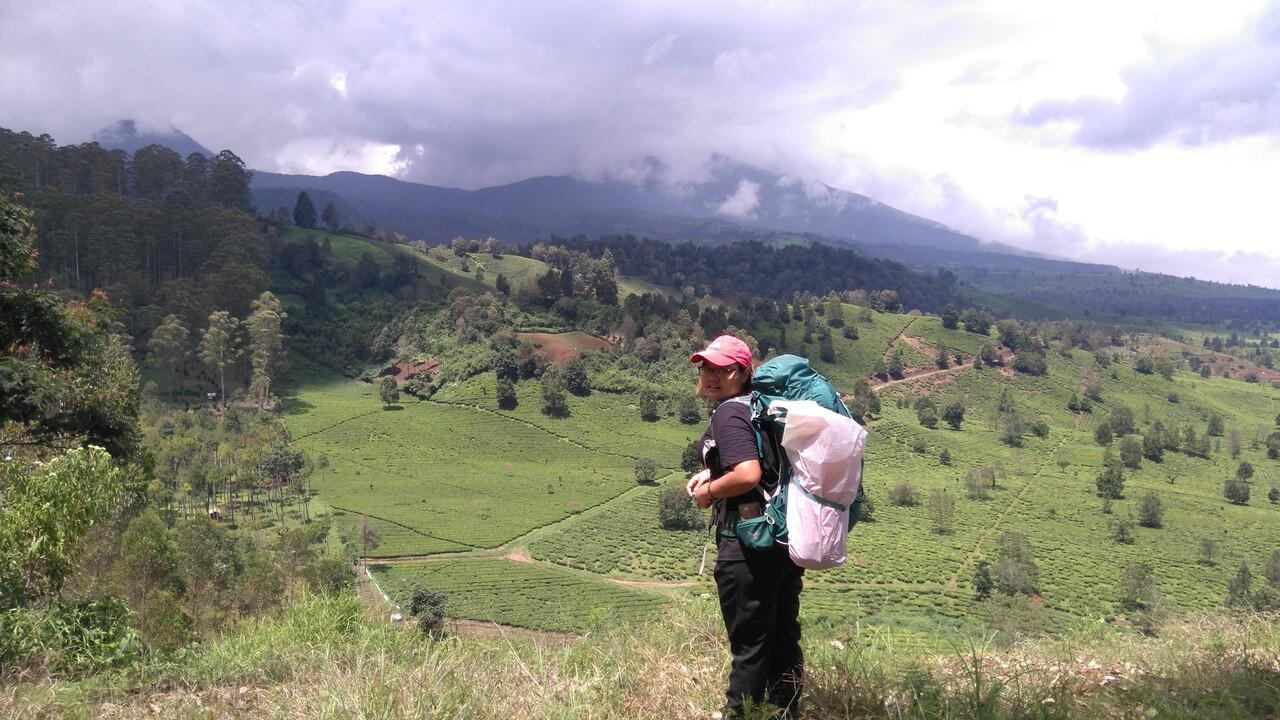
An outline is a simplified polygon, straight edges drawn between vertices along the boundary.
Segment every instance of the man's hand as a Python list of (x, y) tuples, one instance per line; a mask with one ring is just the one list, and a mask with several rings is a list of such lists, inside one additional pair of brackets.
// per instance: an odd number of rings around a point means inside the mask
[(702, 484), (708, 481), (710, 477), (710, 469), (705, 469), (690, 478), (687, 485), (687, 493), (693, 498), (696, 489)]

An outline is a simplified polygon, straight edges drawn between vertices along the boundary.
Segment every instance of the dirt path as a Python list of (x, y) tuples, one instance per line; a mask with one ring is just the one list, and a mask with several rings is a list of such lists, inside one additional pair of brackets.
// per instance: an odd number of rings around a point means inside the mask
[(981, 552), (984, 544), (997, 530), (1014, 508), (1026, 495), (1032, 487), (1039, 476), (1050, 463), (1060, 448), (1066, 443), (1070, 436), (1065, 434), (1051, 453), (1047, 453), (1044, 460), (1036, 470), (1027, 480), (1022, 489), (1011, 499), (1006, 507), (990, 526), (983, 531), (974, 547), (967, 555), (955, 572), (944, 585), (951, 590), (957, 587), (958, 579), (973, 563)]
[(871, 383), (872, 389), (880, 389), (911, 381), (946, 374), (953, 373), (968, 368), (972, 368), (972, 363), (965, 365), (956, 365), (948, 368), (925, 371), (908, 372), (901, 378), (884, 381), (876, 381)]

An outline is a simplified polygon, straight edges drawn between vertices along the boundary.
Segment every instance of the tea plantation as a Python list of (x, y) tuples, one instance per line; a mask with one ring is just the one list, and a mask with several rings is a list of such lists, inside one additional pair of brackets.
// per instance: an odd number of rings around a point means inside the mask
[[(836, 570), (807, 573), (803, 615), (808, 623), (890, 624), (929, 643), (953, 631), (981, 627), (972, 581), (977, 561), (995, 562), (999, 535), (1011, 530), (1027, 536), (1040, 572), (1034, 601), (1045, 609), (1045, 625), (1057, 628), (1119, 616), (1125, 568), (1132, 563), (1150, 563), (1164, 610), (1175, 613), (1221, 607), (1226, 585), (1243, 560), (1255, 567), (1280, 544), (1280, 506), (1267, 501), (1269, 488), (1280, 485), (1280, 461), (1268, 459), (1263, 441), (1280, 406), (1280, 390), (1267, 386), (1176, 371), (1171, 379), (1134, 371), (1132, 350), (1117, 347), (1104, 368), (1089, 351), (1047, 352), (1045, 376), (1021, 374), (1006, 367), (962, 367), (886, 385), (879, 392), (882, 409), (869, 424), (865, 483), (874, 504), (874, 521), (860, 524), (850, 533), (850, 563)], [(682, 424), (666, 413), (655, 422), (640, 421), (636, 394), (595, 391), (585, 397), (569, 396), (569, 416), (554, 419), (541, 413), (537, 381), (519, 382), (515, 409), (499, 409), (491, 373), (442, 388), (429, 402), (407, 399), (399, 410), (383, 410), (368, 384), (315, 374), (297, 381), (287, 407), (290, 429), (308, 450), (325, 454), (331, 463), (313, 481), (344, 532), (351, 533), (363, 515), (381, 537), (373, 558), (462, 552), (451, 560), (433, 559), (375, 567), (375, 577), (393, 595), (415, 581), (450, 593), (452, 615), (545, 629), (582, 629), (605, 611), (632, 618), (682, 592), (692, 599), (714, 590), (709, 575), (697, 576), (706, 532), (664, 530), (657, 521), (657, 501), (663, 485), (636, 487), (633, 470), (636, 458), (652, 458), (666, 484), (677, 484), (681, 451), (704, 427)], [(909, 367), (936, 370), (931, 357), (942, 349), (972, 357), (989, 337), (943, 328), (938, 318), (872, 312), (845, 306), (857, 340), (834, 333), (835, 363), (817, 360), (817, 345), (807, 346), (817, 366), (844, 390), (870, 374), (877, 361), (900, 346)], [(1105, 509), (1095, 485), (1106, 452), (1093, 432), (1122, 406), (1131, 411), (1138, 434), (1159, 422), (1204, 436), (1214, 415), (1223, 420), (1205, 459), (1176, 448), (1127, 471), (1124, 492)], [(939, 409), (958, 399), (965, 411), (960, 429), (922, 426), (914, 403), (927, 395)], [(1114, 540), (1114, 526), (1134, 518), (1147, 492), (1157, 493), (1164, 510), (1160, 528), (1133, 526), (1127, 543)], [(1244, 460), (1255, 468), (1248, 505), (1227, 503), (1222, 486)], [(943, 529), (929, 510), (929, 496), (940, 489), (955, 502)], [(1001, 403), (1025, 425), (1020, 439), (1010, 444)], [(521, 548), (522, 563), (476, 552), (476, 548)], [(906, 482), (913, 486), (916, 503), (891, 503), (890, 490)], [(1091, 388), (1097, 396), (1088, 412), (1072, 412), (1067, 405)], [(974, 469), (989, 471), (980, 491), (965, 484)], [(790, 322), (787, 334), (804, 335), (802, 323)], [(1043, 438), (1031, 430), (1036, 422), (1048, 428)], [(1208, 540), (1217, 552), (1205, 558)]]

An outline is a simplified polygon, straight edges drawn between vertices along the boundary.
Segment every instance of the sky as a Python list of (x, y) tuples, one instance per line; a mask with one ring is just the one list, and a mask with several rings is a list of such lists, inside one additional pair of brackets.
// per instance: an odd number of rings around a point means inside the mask
[(62, 143), (87, 141), (95, 131), (126, 116), (149, 126), (180, 128), (210, 149), (231, 148), (255, 169), (314, 174), (351, 169), (439, 185), (474, 188), (552, 173), (592, 178), (639, 178), (657, 157), (672, 181), (697, 181), (715, 155), (856, 192), (982, 238), (1075, 259), (1217, 280), (1280, 287), (1280, 228), (1274, 198), (1280, 177), (1280, 3), (1273, 0), (1048, 2), (969, 0), (962, 2), (501, 2), (149, 0), (86, 2), (0, 0), (0, 127), (49, 133)]

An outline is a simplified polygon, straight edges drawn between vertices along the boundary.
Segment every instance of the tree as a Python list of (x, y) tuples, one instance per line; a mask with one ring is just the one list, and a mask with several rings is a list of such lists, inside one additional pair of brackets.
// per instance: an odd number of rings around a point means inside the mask
[(1138, 515), (1140, 526), (1151, 528), (1162, 528), (1163, 503), (1157, 494), (1153, 491), (1148, 491), (1140, 501)]
[(1272, 503), (1280, 503), (1280, 487), (1272, 487), (1268, 493), (1268, 500)]
[(1207, 433), (1212, 436), (1218, 437), (1224, 435), (1224, 423), (1223, 418), (1219, 413), (1214, 413), (1209, 416)]
[(566, 417), (570, 413), (564, 390), (564, 380), (561, 371), (555, 366), (550, 366), (544, 373), (541, 380), (542, 413), (554, 417)]
[(995, 586), (991, 574), (991, 570), (990, 563), (985, 560), (980, 560), (976, 563), (973, 581), (975, 593), (975, 598), (979, 600), (985, 600), (990, 597)]
[(1097, 477), (1095, 483), (1099, 495), (1107, 499), (1119, 499), (1123, 497), (1125, 481), (1123, 467), (1113, 462), (1107, 463)]
[(702, 415), (698, 398), (691, 393), (686, 393), (681, 395), (678, 403), (678, 418), (681, 423), (686, 424), (695, 424), (701, 421)]
[(996, 584), (1001, 593), (1010, 596), (1018, 594), (1035, 594), (1038, 590), (1038, 577), (1039, 569), (1034, 561), (1032, 547), (1024, 534), (1013, 532), (1005, 532), (1000, 536), (998, 556), (995, 566), (995, 574)]
[(379, 386), (379, 397), (385, 409), (399, 403), (399, 389), (396, 380), (391, 377), (384, 377)]
[(944, 328), (949, 329), (957, 329), (960, 315), (955, 306), (949, 303), (945, 307), (941, 315), (941, 321)]
[(321, 219), (330, 231), (338, 231), (339, 223), (338, 213), (332, 201), (327, 201), (321, 213)]
[(187, 355), (187, 343), (189, 332), (187, 328), (177, 316), (172, 314), (167, 316), (153, 332), (148, 342), (148, 346), (153, 363), (170, 369), (170, 398), (172, 398), (174, 385), (179, 382), (180, 372)]
[(242, 355), (238, 330), (241, 322), (226, 311), (216, 311), (209, 316), (208, 326), (203, 332), (199, 348), (199, 356), (206, 365), (218, 373), (221, 400), (224, 405), (226, 401), (225, 386), (225, 368)]
[(249, 213), (253, 213), (252, 195), (250, 189), (251, 172), (247, 171), (242, 160), (229, 150), (222, 150), (213, 160), (209, 175), (210, 200), (225, 207), (238, 209)]
[(580, 355), (576, 355), (564, 365), (564, 378), (565, 388), (571, 393), (578, 396), (585, 396), (590, 394), (586, 362)]
[(1254, 474), (1254, 468), (1248, 461), (1242, 461), (1237, 468), (1236, 475), (1239, 480), (1243, 482), (1246, 482), (1252, 478)]
[(1135, 417), (1132, 409), (1124, 405), (1117, 405), (1112, 411), (1108, 419), (1114, 436), (1121, 437), (1135, 432)]
[(1117, 543), (1124, 544), (1133, 544), (1135, 540), (1134, 522), (1131, 518), (1119, 518), (1113, 519), (1110, 523), (1110, 529), (1112, 537)]
[(1237, 573), (1228, 583), (1226, 603), (1227, 608), (1246, 610), (1251, 609), (1253, 604), (1252, 581), (1252, 575), (1246, 563), (1242, 561)]
[(683, 486), (672, 485), (665, 488), (659, 496), (658, 505), (658, 519), (663, 528), (669, 530), (690, 530), (697, 529), (701, 523), (701, 515)]
[(103, 509), (114, 507), (125, 495), (127, 475), (102, 448), (89, 446), (66, 452), (41, 465), (7, 454), (0, 457), (0, 608), (55, 599), (76, 565), (80, 541), (91, 528), (110, 517)]
[(916, 404), (916, 412), (918, 420), (922, 426), (933, 429), (937, 427), (938, 421), (937, 408), (933, 401), (926, 397), (919, 400)]
[(1153, 610), (1159, 602), (1159, 593), (1154, 581), (1152, 565), (1144, 562), (1130, 564), (1126, 567), (1122, 584), (1121, 604), (1128, 610)]
[(636, 484), (647, 485), (653, 484), (656, 480), (656, 463), (650, 458), (638, 458), (634, 466)]
[(282, 367), (284, 358), (284, 336), (281, 325), (287, 316), (276, 296), (269, 291), (265, 291), (252, 304), (253, 311), (246, 322), (250, 338), (250, 356), (252, 371), (250, 389), (257, 399), (259, 408), (265, 408), (270, 398), (271, 382)]
[(993, 486), (994, 471), (989, 468), (972, 468), (966, 473), (965, 480), (965, 486), (968, 496), (972, 499), (987, 499), (989, 496), (989, 487)]
[(890, 355), (887, 366), (887, 371), (889, 375), (895, 378), (902, 378), (906, 366), (903, 352), (901, 347), (896, 347)]
[(1163, 458), (1163, 453), (1165, 446), (1165, 439), (1162, 429), (1157, 426), (1151, 426), (1143, 436), (1142, 443), (1142, 455), (1153, 462), (1161, 462)]
[(704, 469), (704, 465), (701, 450), (701, 440), (694, 440), (687, 445), (682, 453), (681, 464), (681, 469), (686, 473), (692, 474), (699, 472)]
[(1247, 482), (1236, 479), (1227, 479), (1224, 484), (1224, 496), (1230, 503), (1241, 505), (1247, 505), (1250, 497), (1250, 486)]
[(950, 532), (952, 519), (955, 513), (955, 500), (942, 488), (937, 488), (930, 495), (928, 508), (930, 517), (934, 524), (934, 533), (943, 534)]
[(1212, 538), (1206, 537), (1200, 540), (1199, 545), (1199, 561), (1201, 565), (1212, 566), (1215, 564), (1215, 559), (1218, 553), (1218, 544), (1216, 540)]
[(235, 539), (224, 525), (212, 521), (206, 516), (198, 516), (179, 523), (174, 530), (174, 542), (179, 558), (178, 570), (186, 588), (185, 595), (195, 630), (200, 633), (206, 609), (233, 591), (241, 568), (241, 558)]
[(836, 355), (832, 337), (830, 332), (823, 332), (819, 338), (819, 356), (823, 362), (832, 363), (836, 362)]
[(659, 418), (658, 411), (658, 406), (659, 398), (657, 393), (651, 389), (646, 388), (640, 392), (639, 400), (640, 416), (642, 420), (649, 421), (655, 421)]
[(948, 403), (943, 411), (943, 418), (953, 430), (960, 430), (964, 420), (965, 408), (963, 401), (958, 398)]
[(1021, 447), (1023, 440), (1023, 426), (1021, 420), (1017, 414), (1013, 413), (1006, 413), (1002, 418), (1001, 440), (1006, 444), (1012, 447)]
[(299, 227), (309, 229), (314, 227), (317, 217), (314, 205), (305, 190), (300, 192), (297, 198), (293, 212), (293, 223)]
[(1101, 422), (1094, 428), (1094, 438), (1097, 443), (1101, 445), (1110, 445), (1113, 440), (1113, 435), (1109, 422)]
[(373, 526), (369, 523), (368, 516), (362, 514), (359, 528), (361, 545), (361, 557), (367, 559), (369, 551), (377, 548), (380, 544), (381, 536)]
[(495, 281), (495, 288), (498, 293), (504, 296), (509, 296), (511, 291), (510, 283), (504, 274), (499, 273)]
[(939, 456), (939, 463), (943, 465), (950, 465), (952, 461), (952, 457), (948, 449), (944, 448), (941, 452)]
[(415, 583), (411, 587), (406, 607), (409, 617), (416, 618), (417, 627), (423, 636), (432, 639), (439, 639), (443, 636), (445, 615), (445, 610), (448, 600), (448, 594), (430, 589)]
[(165, 590), (179, 592), (183, 589), (178, 576), (178, 559), (177, 552), (167, 527), (153, 508), (148, 508), (131, 520), (121, 536), (119, 550), (121, 566), (133, 604), (145, 622), (148, 614), (148, 601), (156, 590)]
[(1136, 436), (1125, 436), (1121, 443), (1120, 450), (1120, 455), (1121, 461), (1125, 467), (1132, 469), (1136, 469), (1140, 468), (1143, 454), (1143, 449), (1141, 443)]
[(509, 410), (513, 409), (517, 406), (518, 402), (517, 396), (515, 390), (515, 384), (510, 377), (503, 376), (499, 376), (496, 381), (496, 397), (499, 408), (505, 410)]

